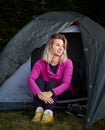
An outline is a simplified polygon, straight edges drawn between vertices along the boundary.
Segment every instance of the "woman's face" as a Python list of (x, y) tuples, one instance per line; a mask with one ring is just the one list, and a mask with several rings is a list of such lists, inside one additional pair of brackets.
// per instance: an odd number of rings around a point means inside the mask
[(57, 56), (61, 56), (64, 52), (64, 44), (63, 40), (59, 39), (54, 39), (53, 46), (52, 44), (52, 49), (53, 55)]

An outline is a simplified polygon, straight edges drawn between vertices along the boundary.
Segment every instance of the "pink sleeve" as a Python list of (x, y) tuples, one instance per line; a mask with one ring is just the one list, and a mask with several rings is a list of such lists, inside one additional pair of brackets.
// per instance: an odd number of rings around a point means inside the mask
[(71, 88), (68, 88), (71, 86), (71, 82), (73, 71), (73, 64), (71, 60), (67, 60), (64, 67), (65, 67), (64, 70), (62, 82), (59, 86), (53, 89), (54, 92), (56, 96), (60, 95), (61, 94), (65, 91)]
[(33, 67), (31, 73), (28, 78), (28, 85), (31, 92), (35, 95), (40, 92), (41, 92), (41, 91), (37, 85), (35, 81), (39, 76), (40, 75), (41, 67), (39, 62), (36, 62)]

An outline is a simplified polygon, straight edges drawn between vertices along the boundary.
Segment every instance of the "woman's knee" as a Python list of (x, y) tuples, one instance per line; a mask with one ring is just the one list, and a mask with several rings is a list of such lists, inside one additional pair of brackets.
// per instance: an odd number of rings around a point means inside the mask
[(42, 78), (38, 78), (35, 80), (37, 84), (44, 83), (44, 80)]
[(45, 83), (43, 79), (41, 78), (39, 78), (35, 80), (36, 83), (41, 90), (44, 91), (45, 87)]
[(58, 83), (52, 80), (51, 79), (48, 83), (47, 81), (47, 88), (45, 89), (50, 90), (53, 88), (57, 87), (58, 85)]

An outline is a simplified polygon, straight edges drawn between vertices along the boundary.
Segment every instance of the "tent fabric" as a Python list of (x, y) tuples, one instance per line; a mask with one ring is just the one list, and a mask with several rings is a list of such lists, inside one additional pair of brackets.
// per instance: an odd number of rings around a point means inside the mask
[[(57, 13), (59, 12), (50, 12), (52, 13), (47, 13), (42, 15), (38, 17), (36, 17), (31, 21), (24, 27), (12, 38), (3, 51), (0, 55), (0, 62), (1, 60), (0, 66), (1, 70), (0, 71), (0, 84), (2, 84), (5, 80), (6, 79), (11, 75), (12, 75), (14, 71), (26, 61), (30, 56), (32, 51), (37, 47), (39, 47), (46, 42), (51, 34), (58, 32), (60, 32), (64, 29), (70, 26), (73, 22), (74, 21), (80, 18), (82, 15), (78, 13), (72, 12), (68, 16), (69, 12), (68, 13), (67, 11), (65, 16), (65, 12)], [(66, 20), (69, 19), (69, 21)], [(12, 48), (12, 52), (11, 50)]]
[(19, 101), (23, 102), (22, 101), (24, 102), (28, 100), (29, 101), (33, 100), (32, 99), (32, 95), (29, 90), (27, 84), (27, 79), (31, 71), (30, 67), (31, 59), (30, 57), (25, 64), (24, 62), (23, 66), (22, 64), (21, 66), (13, 75), (4, 82), (0, 88), (0, 102), (21, 102)]
[(67, 32), (71, 33), (69, 32), (80, 32), (80, 30), (78, 26), (77, 25), (73, 25), (63, 30), (62, 33), (64, 32), (68, 33)]
[(33, 97), (32, 93), (29, 91), (27, 83), (27, 79), (31, 71), (31, 67), (30, 67), (31, 62), (31, 58), (29, 58), (24, 64), (19, 67), (20, 68), (15, 71), (17, 72), (14, 72), (12, 76), (11, 76), (4, 82), (0, 88), (0, 111), (9, 110), (20, 110), (28, 108), (34, 108), (34, 104)]
[[(105, 29), (97, 23), (86, 16), (80, 14), (75, 12), (67, 12), (60, 11), (56, 12), (51, 12), (41, 15), (37, 17), (31, 21), (16, 34), (10, 41), (5, 48), (0, 54), (0, 85), (1, 83), (0, 89), (1, 87), (0, 93), (5, 87), (6, 86), (2, 86), (9, 78), (9, 77), (13, 75), (17, 69), (20, 69), (21, 65), (23, 65), (29, 58), (31, 54), (35, 48), (39, 48), (43, 45), (45, 44), (48, 39), (53, 33), (62, 32), (69, 27), (76, 21), (78, 21), (79, 26), (82, 38), (82, 39), (84, 54), (86, 62), (86, 68), (85, 66), (86, 72), (86, 76), (85, 74), (86, 80), (86, 86), (85, 86), (88, 90), (88, 98), (87, 109), (86, 122), (86, 126), (88, 126), (100, 119), (101, 119), (105, 118), (105, 102), (104, 104), (105, 94), (104, 95), (105, 87), (104, 88), (105, 81), (105, 33)], [(9, 84), (8, 88), (8, 90), (10, 86)], [(5, 93), (8, 95), (8, 92)], [(1, 93), (0, 96), (1, 98)]]
[[(31, 71), (31, 68), (35, 61), (35, 60), (39, 60), (37, 59), (41, 58), (41, 55), (44, 48), (45, 44), (41, 46), (43, 47), (37, 48), (35, 48), (35, 49), (32, 53), (31, 59), (30, 57), (27, 62), (26, 62), (22, 65), (20, 67), (17, 71), (4, 82), (0, 88), (0, 102), (3, 104), (0, 104), (0, 110), (22, 109), (22, 108), (33, 107), (34, 101), (33, 95), (29, 92), (28, 88), (27, 79)], [(74, 26), (69, 26), (71, 27), (64, 31), (63, 31), (66, 36), (68, 40), (68, 42), (70, 38), (70, 42), (68, 47), (68, 52), (69, 54), (69, 45), (71, 49), (74, 54), (76, 52), (73, 52), (73, 51), (75, 47), (77, 48), (75, 44), (78, 42), (78, 46), (80, 51), (78, 51), (77, 56), (78, 56), (82, 55), (80, 54), (81, 50), (81, 46), (80, 45), (82, 41), (81, 40), (80, 32), (78, 27), (73, 25)], [(9, 107), (7, 109), (6, 107), (9, 103)], [(19, 105), (14, 105), (17, 103)], [(24, 105), (22, 104), (23, 101)], [(70, 33), (67, 32), (69, 31)], [(79, 43), (80, 40), (80, 44)], [(74, 59), (73, 57), (72, 59)], [(23, 107), (21, 106), (23, 105)]]

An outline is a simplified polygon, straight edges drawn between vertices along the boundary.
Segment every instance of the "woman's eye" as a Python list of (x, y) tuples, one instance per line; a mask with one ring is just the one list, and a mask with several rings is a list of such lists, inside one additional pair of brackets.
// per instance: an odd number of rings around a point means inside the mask
[(58, 44), (56, 44), (56, 46), (61, 46)]

